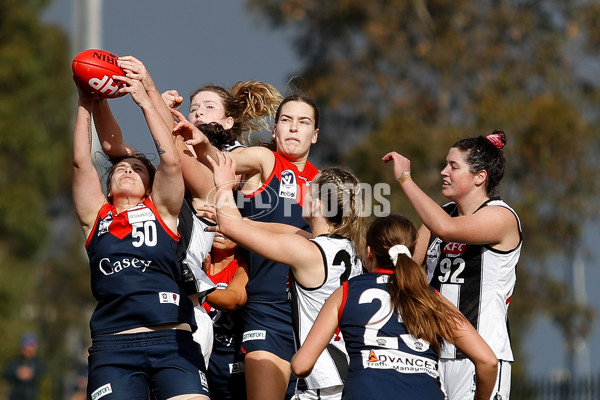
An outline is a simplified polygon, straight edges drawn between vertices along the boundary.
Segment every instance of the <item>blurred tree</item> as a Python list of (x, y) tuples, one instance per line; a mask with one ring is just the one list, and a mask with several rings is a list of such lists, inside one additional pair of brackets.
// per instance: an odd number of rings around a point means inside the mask
[(85, 332), (87, 324), (85, 303), (90, 300), (87, 264), (81, 250), (81, 233), (73, 228), (76, 221), (70, 202), (72, 108), (71, 104), (74, 86), (71, 79), (69, 45), (64, 33), (57, 28), (43, 25), (39, 17), (48, 0), (0, 0), (0, 155), (0, 281), (0, 343), (0, 362), (17, 349), (19, 337), (23, 331), (34, 331), (39, 334), (41, 355), (49, 367), (47, 371), (55, 385), (59, 386), (66, 367), (65, 335), (74, 325)]
[[(574, 302), (572, 288), (547, 273), (547, 266), (563, 259), (564, 267), (569, 269), (580, 246), (584, 223), (597, 217), (599, 182), (595, 177), (598, 166), (598, 108), (600, 77), (592, 67), (600, 61), (600, 5), (594, 2), (567, 0), (486, 0), (477, 2), (464, 0), (349, 0), (327, 1), (301, 0), (247, 0), (248, 8), (268, 18), (273, 27), (287, 30), (293, 35), (297, 52), (303, 62), (296, 74), (302, 77), (297, 86), (318, 100), (324, 116), (319, 145), (315, 149), (315, 155), (331, 162), (341, 162), (352, 167), (365, 183), (386, 182), (394, 185), (389, 167), (384, 168), (379, 160), (386, 151), (395, 150), (411, 157), (415, 178), (428, 193), (439, 200), (440, 171), (449, 146), (459, 138), (488, 133), (497, 128), (507, 132), (509, 142), (506, 149), (508, 165), (503, 194), (520, 215), (524, 226), (525, 243), (510, 315), (518, 361), (527, 360), (519, 344), (535, 312), (547, 312), (563, 332), (568, 348), (572, 349), (576, 337), (586, 337), (594, 320), (590, 309)], [(418, 219), (397, 188), (391, 194), (392, 209)], [(524, 374), (525, 362), (515, 363), (515, 373)]]

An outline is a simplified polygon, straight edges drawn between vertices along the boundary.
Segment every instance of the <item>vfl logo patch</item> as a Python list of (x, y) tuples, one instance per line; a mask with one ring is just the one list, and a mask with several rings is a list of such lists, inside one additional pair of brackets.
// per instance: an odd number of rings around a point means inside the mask
[(285, 170), (281, 173), (281, 177), (279, 191), (279, 197), (289, 198), (296, 199), (297, 193), (297, 189), (296, 176), (292, 171), (288, 169), (289, 170)]
[(166, 292), (159, 292), (159, 302), (163, 304), (173, 304), (179, 306), (180, 295), (176, 293)]
[(109, 383), (102, 386), (96, 390), (91, 394), (91, 400), (95, 400), (99, 399), (104, 396), (112, 393), (111, 383)]
[(252, 340), (265, 340), (266, 338), (266, 331), (264, 330), (252, 330), (254, 331), (250, 331), (244, 332), (242, 340), (244, 342)]

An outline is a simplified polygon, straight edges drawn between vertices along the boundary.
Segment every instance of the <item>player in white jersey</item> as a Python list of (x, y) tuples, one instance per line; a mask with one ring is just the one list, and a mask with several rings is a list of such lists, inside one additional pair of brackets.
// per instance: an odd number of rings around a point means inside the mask
[[(317, 316), (328, 297), (347, 280), (362, 273), (362, 264), (355, 251), (354, 244), (348, 239), (338, 235), (321, 235), (312, 239), (322, 254), (325, 279), (322, 285), (310, 288), (305, 287), (292, 276), (292, 310), (295, 324), (294, 329), (298, 343), (296, 348), (299, 348), (306, 338), (315, 321)], [(326, 348), (317, 361), (310, 375), (304, 379), (298, 381), (295, 399), (339, 398), (340, 393), (338, 389), (341, 389), (348, 370), (348, 359), (342, 335), (336, 335)], [(324, 393), (317, 395), (319, 391)], [(330, 396), (325, 397), (326, 392)]]
[(345, 382), (342, 400), (366, 400), (413, 399), (444, 400), (444, 396), (437, 367), (440, 349), (446, 339), (465, 352), (477, 369), (477, 400), (488, 399), (492, 391), (496, 374), (497, 360), (490, 348), (457, 308), (429, 287), (424, 270), (411, 257), (417, 238), (417, 230), (408, 219), (393, 214), (373, 220), (366, 234), (366, 250), (362, 259), (368, 272), (347, 281), (328, 298), (303, 345), (292, 360), (293, 372), (299, 376), (305, 376), (313, 369), (318, 358), (337, 329), (342, 333), (350, 359), (349, 372)]
[[(384, 162), (393, 161), (395, 176), (423, 223), (414, 260), (423, 265), (427, 255), (428, 276), (431, 284), (458, 307), (491, 347), (499, 361), (498, 375), (493, 396), (505, 400), (509, 399), (510, 393), (512, 355), (508, 327), (507, 313), (516, 279), (515, 271), (522, 245), (522, 232), (517, 214), (500, 199), (494, 197), (495, 190), (504, 175), (505, 160), (502, 150), (507, 140), (503, 131), (495, 131), (486, 137), (481, 136), (459, 140), (451, 148), (446, 159), (446, 166), (442, 171), (442, 194), (452, 202), (443, 207), (439, 206), (412, 181), (410, 174), (410, 161), (396, 152), (388, 153), (383, 158)], [(440, 370), (449, 400), (473, 398), (474, 374), (473, 365), (451, 346), (447, 346), (442, 354)]]
[[(221, 232), (244, 247), (267, 258), (289, 266), (292, 272), (293, 292), (292, 307), (296, 316), (296, 339), (302, 342), (319, 310), (329, 295), (347, 279), (362, 272), (362, 266), (356, 254), (356, 243), (361, 240), (363, 230), (358, 181), (350, 172), (337, 168), (328, 168), (318, 173), (313, 180), (304, 200), (303, 216), (312, 229), (309, 234), (295, 227), (281, 224), (262, 223), (242, 219), (235, 204), (232, 192), (235, 163), (228, 154), (218, 154), (218, 160), (214, 161), (210, 158), (218, 191), (216, 202), (218, 226)], [(331, 351), (323, 353), (319, 360), (319, 367), (304, 382), (299, 382), (295, 395), (296, 399), (312, 399), (323, 398), (340, 399), (343, 388), (343, 382), (348, 363), (347, 354), (335, 344), (337, 337), (331, 336)], [(270, 333), (255, 331), (256, 338)]]

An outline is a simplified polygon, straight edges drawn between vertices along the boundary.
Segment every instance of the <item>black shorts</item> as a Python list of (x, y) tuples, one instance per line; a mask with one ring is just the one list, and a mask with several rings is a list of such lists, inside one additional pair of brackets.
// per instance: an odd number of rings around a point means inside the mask
[(147, 400), (151, 392), (154, 399), (161, 400), (184, 394), (196, 394), (210, 396), (205, 373), (205, 366), (199, 345), (193, 340), (191, 332), (180, 330), (163, 330), (159, 331), (129, 334), (104, 335), (92, 339), (92, 345), (89, 351), (89, 372), (87, 393), (90, 400)]
[(207, 377), (212, 400), (242, 400), (246, 399), (246, 389), (244, 369), (244, 356), (238, 353), (233, 349), (230, 351), (221, 351), (213, 349), (210, 357), (210, 361), (207, 373)]

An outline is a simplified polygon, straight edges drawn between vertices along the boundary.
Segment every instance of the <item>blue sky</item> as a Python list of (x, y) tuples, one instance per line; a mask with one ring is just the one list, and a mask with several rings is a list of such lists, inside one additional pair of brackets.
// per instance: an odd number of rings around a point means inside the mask
[[(288, 94), (287, 80), (298, 71), (298, 60), (291, 45), (290, 37), (280, 32), (271, 32), (266, 24), (244, 11), (243, 0), (146, 0), (142, 1), (120, 0), (100, 0), (102, 7), (102, 24), (101, 47), (120, 55), (133, 55), (143, 61), (160, 90), (177, 89), (185, 98), (183, 107), (187, 110), (189, 93), (200, 86), (210, 83), (228, 87), (241, 80), (259, 80), (271, 83), (283, 93)], [(560, 334), (543, 315), (538, 315), (533, 322), (531, 331), (526, 341), (529, 370), (535, 376), (560, 373), (565, 367), (565, 353)], [(137, 106), (127, 97), (110, 100), (113, 111), (124, 132), (126, 140), (142, 151), (151, 152), (152, 146), (147, 139), (137, 143), (136, 136), (141, 132), (146, 139), (146, 125)], [(47, 22), (59, 24), (69, 33), (73, 32), (72, 5), (76, 0), (54, 0), (45, 14)], [(589, 302), (600, 311), (600, 292), (592, 285), (600, 281), (600, 266), (597, 259), (593, 258), (586, 263), (586, 290)], [(597, 321), (588, 343), (590, 370), (596, 373), (600, 372), (600, 359), (592, 356), (600, 353), (600, 333)], [(600, 233), (597, 227), (590, 230), (588, 247), (592, 249)], [(550, 266), (548, 272), (560, 277), (565, 275), (560, 266)], [(73, 49), (73, 55), (83, 49)]]

